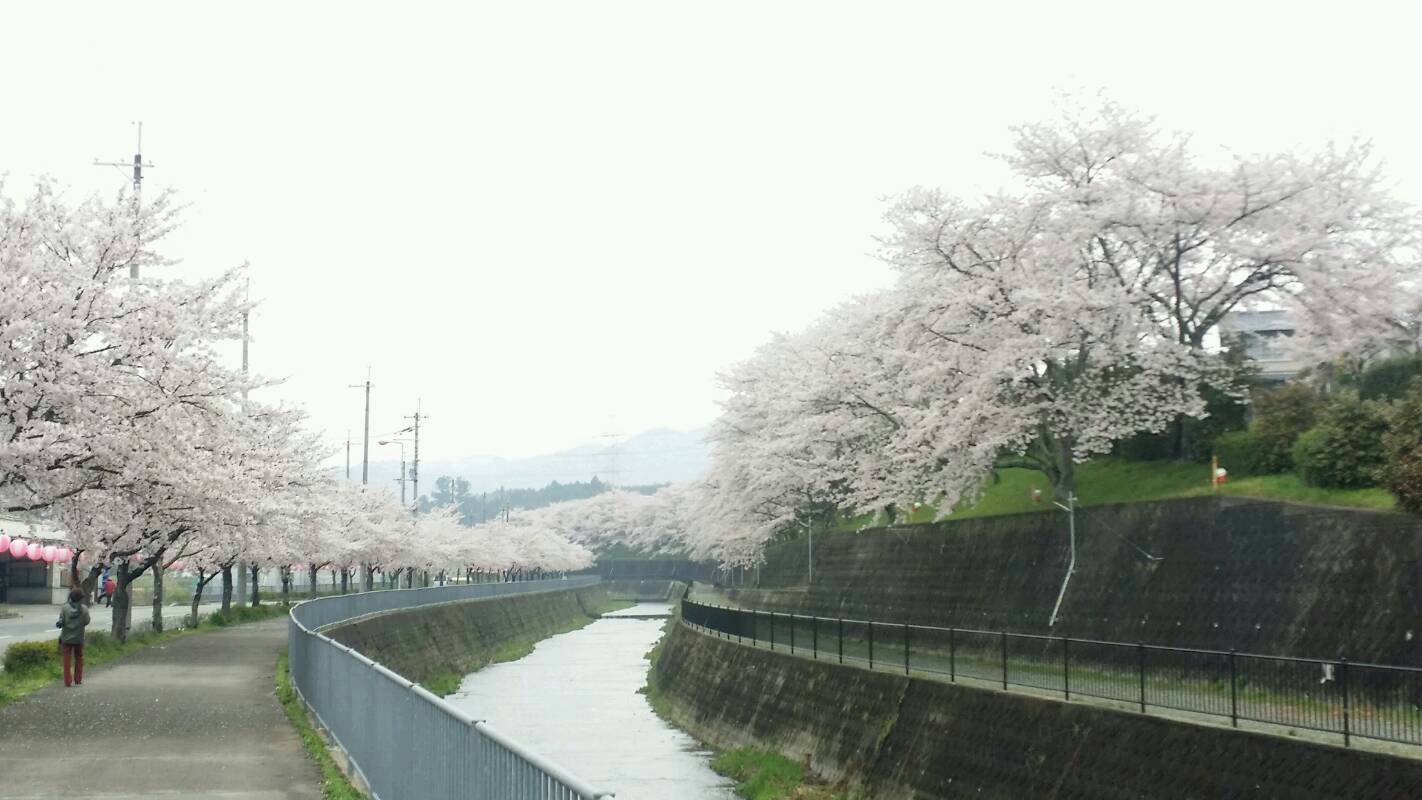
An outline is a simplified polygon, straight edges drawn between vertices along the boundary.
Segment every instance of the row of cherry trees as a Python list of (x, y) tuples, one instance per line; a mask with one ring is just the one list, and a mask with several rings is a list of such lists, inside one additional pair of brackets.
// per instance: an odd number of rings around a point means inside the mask
[(1012, 149), (1002, 157), (1015, 176), (1008, 189), (971, 199), (920, 187), (891, 200), (880, 254), (896, 275), (892, 286), (835, 308), (806, 330), (777, 336), (723, 377), (729, 396), (713, 429), (713, 465), (703, 484), (681, 493), (684, 524), (676, 534), (693, 554), (736, 565), (754, 562), (771, 535), (826, 509), (882, 510), (924, 501), (945, 511), (978, 495), (997, 469), (1011, 465), (1041, 470), (1062, 499), (1073, 493), (1075, 465), (1140, 432), (1172, 433), (1183, 455), (1192, 419), (1205, 415), (1205, 389), (1244, 396), (1239, 374), (1221, 356), (1220, 322), (1233, 310), (1287, 308), (1301, 327), (1291, 344), (1317, 361), (1338, 357), (1368, 358), (1387, 348), (1418, 348), (1422, 312), (1417, 213), (1392, 195), (1368, 146), (1356, 143), (1312, 152), (1251, 155), (1201, 152), (1185, 134), (1163, 131), (1152, 119), (1098, 98), (1068, 98), (1058, 118), (1014, 128)]
[[(358, 574), (369, 589), (376, 569), (574, 569), (590, 563), (590, 553), (549, 530), (526, 526), (506, 537), (462, 530), (448, 513), (414, 517), (388, 493), (343, 484), (321, 465), (329, 454), (301, 411), (257, 399), (269, 381), (249, 377), (230, 363), (247, 308), (241, 267), (207, 280), (185, 281), (171, 276), (175, 266), (156, 247), (176, 227), (176, 210), (168, 195), (138, 205), (130, 197), (69, 201), (49, 183), (41, 183), (24, 201), (0, 200), (0, 263), (5, 287), (0, 296), (0, 509), (36, 514), (65, 533), (74, 552), (73, 573), (91, 585), (104, 564), (114, 565), (120, 609), (128, 609), (129, 586), (138, 576), (184, 562), (204, 584), (221, 574), (230, 587), (231, 568), (239, 562), (282, 570), (336, 567), (346, 579)], [(115, 635), (126, 636), (129, 614), (115, 613)]]

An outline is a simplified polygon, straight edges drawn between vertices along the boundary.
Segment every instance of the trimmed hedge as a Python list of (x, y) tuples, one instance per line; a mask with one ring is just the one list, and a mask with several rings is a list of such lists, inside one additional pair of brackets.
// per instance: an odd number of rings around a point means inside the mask
[(11, 645), (6, 649), (4, 659), (4, 668), (7, 673), (24, 673), (46, 668), (59, 663), (58, 647), (55, 641), (43, 641), (41, 642), (19, 642)]

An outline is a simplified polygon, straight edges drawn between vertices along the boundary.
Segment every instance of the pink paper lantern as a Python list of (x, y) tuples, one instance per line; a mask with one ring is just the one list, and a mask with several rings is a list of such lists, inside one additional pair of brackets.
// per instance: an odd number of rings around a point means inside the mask
[(12, 557), (17, 559), (24, 557), (27, 550), (27, 543), (21, 539), (15, 539), (10, 543), (9, 550)]
[(56, 549), (55, 558), (55, 562), (65, 563), (69, 563), (72, 558), (73, 553), (68, 547), (60, 547)]
[(42, 558), (47, 563), (53, 563), (56, 559), (57, 548), (52, 545), (45, 545), (42, 549)]
[(42, 546), (38, 543), (29, 543), (27, 550), (27, 557), (31, 560), (40, 560), (42, 556)]
[(6, 534), (0, 533), (0, 552), (8, 551), (12, 539)]

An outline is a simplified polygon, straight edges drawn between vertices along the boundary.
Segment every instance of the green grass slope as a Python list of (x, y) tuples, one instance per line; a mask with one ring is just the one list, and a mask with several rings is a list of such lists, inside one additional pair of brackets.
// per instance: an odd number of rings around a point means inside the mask
[[(1209, 484), (1209, 466), (1175, 461), (1131, 461), (1103, 458), (1079, 465), (1077, 472), (1077, 497), (1082, 506), (1138, 502), (1204, 495), (1213, 492), (1286, 501), (1390, 510), (1396, 507), (1395, 498), (1383, 489), (1330, 489), (1307, 486), (1294, 474), (1259, 476), (1231, 480), (1214, 491)], [(977, 502), (961, 504), (947, 519), (957, 519), (1050, 510), (1050, 484), (1040, 472), (1023, 469), (1000, 470), (1000, 480), (989, 485)], [(835, 530), (856, 530), (870, 525), (873, 521), (869, 515), (843, 519)], [(937, 512), (933, 507), (925, 505), (914, 512), (909, 521), (913, 523), (931, 522)], [(1032, 489), (1041, 490), (1042, 502), (1033, 502)]]

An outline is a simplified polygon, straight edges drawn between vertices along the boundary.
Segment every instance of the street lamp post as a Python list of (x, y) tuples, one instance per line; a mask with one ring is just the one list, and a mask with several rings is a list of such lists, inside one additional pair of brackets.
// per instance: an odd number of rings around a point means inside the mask
[(377, 445), (386, 446), (394, 444), (400, 446), (401, 459), (400, 476), (398, 480), (400, 487), (402, 508), (407, 504), (406, 493), (406, 460), (404, 446), (407, 440), (403, 439), (394, 438), (385, 440), (378, 440)]

